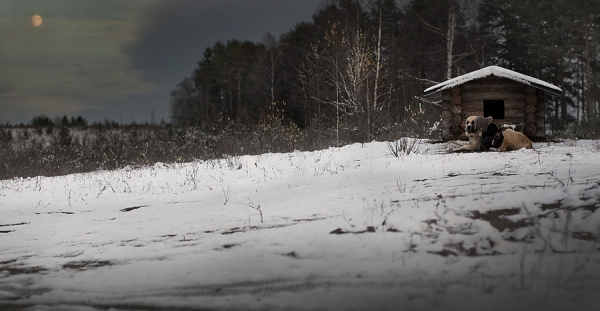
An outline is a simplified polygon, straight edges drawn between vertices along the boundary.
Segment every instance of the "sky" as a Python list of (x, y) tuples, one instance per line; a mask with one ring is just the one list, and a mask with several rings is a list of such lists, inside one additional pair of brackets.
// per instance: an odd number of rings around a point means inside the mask
[[(153, 121), (169, 120), (169, 94), (180, 81), (191, 74), (205, 49), (216, 42), (234, 39), (261, 42), (267, 32), (277, 36), (292, 29), (297, 23), (310, 20), (323, 0), (114, 0), (1, 0), (0, 5), (0, 124), (29, 123), (32, 118), (43, 114), (52, 118), (59, 116), (81, 116), (92, 122), (106, 119), (124, 123)], [(42, 24), (36, 27), (32, 21), (34, 14), (42, 18)]]

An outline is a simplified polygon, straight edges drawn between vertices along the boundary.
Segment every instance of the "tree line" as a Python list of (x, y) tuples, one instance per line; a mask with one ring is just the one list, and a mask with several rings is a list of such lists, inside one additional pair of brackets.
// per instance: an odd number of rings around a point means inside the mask
[(216, 43), (205, 50), (190, 76), (183, 79), (171, 93), (170, 107), (172, 123), (184, 126), (200, 126), (209, 131), (235, 124), (251, 126), (296, 126), (301, 129), (306, 128), (353, 132), (358, 140), (369, 141), (395, 126), (416, 134), (434, 131), (441, 114), (439, 104), (419, 97), (425, 88), (453, 77), (490, 65), (499, 65), (552, 83), (564, 89), (564, 96), (549, 101), (546, 109), (548, 128), (554, 134), (568, 132), (581, 136), (600, 134), (600, 70), (600, 4), (592, 0), (414, 0), (402, 5), (393, 0), (329, 0), (322, 3), (310, 22), (302, 22), (277, 38), (267, 33), (261, 43), (234, 40)]

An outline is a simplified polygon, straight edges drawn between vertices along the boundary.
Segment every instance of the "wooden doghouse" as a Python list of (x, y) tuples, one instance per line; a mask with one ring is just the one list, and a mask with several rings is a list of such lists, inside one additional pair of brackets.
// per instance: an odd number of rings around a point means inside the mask
[(466, 139), (464, 132), (466, 118), (470, 116), (492, 116), (497, 126), (513, 125), (533, 140), (543, 140), (545, 136), (545, 101), (547, 95), (561, 96), (562, 92), (561, 88), (535, 78), (497, 66), (490, 66), (449, 80), (431, 87), (424, 91), (424, 96), (434, 99), (441, 100), (442, 109), (442, 132), (443, 138), (449, 140)]

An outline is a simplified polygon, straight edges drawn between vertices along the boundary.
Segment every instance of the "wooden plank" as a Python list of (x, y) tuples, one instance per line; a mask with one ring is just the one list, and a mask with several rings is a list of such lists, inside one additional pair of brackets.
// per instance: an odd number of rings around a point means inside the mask
[(450, 101), (452, 105), (460, 105), (462, 100), (462, 99), (460, 95), (452, 95), (451, 97), (451, 101)]
[(463, 108), (460, 114), (465, 119), (470, 116), (483, 116), (483, 111), (478, 109), (479, 110), (472, 110), (474, 109), (468, 110), (464, 108)]
[(489, 76), (487, 77), (478, 79), (470, 81), (462, 85), (473, 83), (511, 83), (520, 85), (525, 86), (524, 84), (505, 78), (494, 76)]
[(535, 115), (533, 114), (527, 114), (525, 120), (527, 124), (535, 124), (537, 123), (537, 119)]
[(465, 83), (461, 85), (461, 92), (466, 92), (464, 91), (470, 90), (486, 88), (502, 88), (518, 90), (525, 93), (525, 85), (520, 83), (509, 80), (491, 80), (481, 79)]
[(454, 105), (453, 107), (452, 105), (451, 112), (455, 114), (460, 114), (462, 110), (461, 106), (459, 105)]
[(527, 105), (525, 108), (525, 112), (529, 114), (534, 114), (536, 111), (536, 107), (533, 105)]
[[(505, 109), (520, 109), (524, 111), (526, 106), (524, 101), (516, 100), (505, 100), (504, 105)], [(461, 106), (463, 107), (461, 108), (468, 110), (472, 110), (479, 109), (483, 111), (483, 101), (471, 101), (467, 102), (463, 102)]]
[(445, 120), (451, 117), (452, 116), (452, 112), (449, 110), (444, 109), (442, 112), (442, 119)]
[[(518, 109), (511, 109), (509, 110), (505, 110), (505, 119), (509, 119), (518, 118), (525, 119), (526, 115), (522, 110)], [(483, 111), (481, 110), (472, 110), (474, 109), (468, 110), (463, 108), (460, 114), (466, 118), (466, 117), (471, 116), (484, 116)]]
[(449, 91), (445, 90), (446, 91), (442, 91), (442, 101), (448, 101), (449, 103), (451, 96), (451, 95)]
[(526, 96), (522, 93), (512, 93), (500, 91), (487, 91), (485, 92), (464, 92), (460, 95), (462, 95), (462, 102), (478, 101), (498, 99), (507, 100), (515, 100), (526, 101)]
[(506, 112), (505, 114), (505, 118), (502, 120), (516, 120), (514, 119), (526, 120), (526, 116), (524, 114), (516, 112)]
[(442, 123), (443, 127), (449, 127), (454, 124), (452, 122), (452, 117), (448, 117), (450, 118), (446, 118), (442, 120)]
[(524, 110), (525, 108), (525, 102), (521, 100), (505, 100), (505, 109), (520, 109)]
[(463, 95), (469, 93), (497, 92), (513, 93), (518, 94), (526, 94), (521, 85), (517, 85), (495, 84), (480, 84), (476, 85), (469, 85), (468, 87), (464, 87), (461, 93)]

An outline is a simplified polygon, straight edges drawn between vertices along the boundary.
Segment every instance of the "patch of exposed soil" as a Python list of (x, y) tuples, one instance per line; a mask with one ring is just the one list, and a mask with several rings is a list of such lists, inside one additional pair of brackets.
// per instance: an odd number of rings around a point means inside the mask
[(432, 251), (428, 251), (428, 253), (439, 255), (443, 257), (446, 257), (452, 255), (452, 256), (456, 256), (459, 255), (455, 252), (451, 250), (445, 248), (441, 250), (436, 252)]
[(292, 252), (285, 254), (282, 255), (284, 256), (294, 258), (298, 258), (297, 254), (293, 251)]
[(544, 204), (540, 204), (540, 209), (543, 211), (559, 209), (574, 210), (582, 209), (585, 210), (589, 211), (593, 213), (598, 209), (600, 209), (600, 199), (595, 202), (589, 204), (576, 207), (563, 207), (562, 202), (562, 200), (560, 200), (554, 203)]
[(518, 209), (509, 209), (495, 210), (489, 211), (485, 213), (481, 213), (478, 211), (473, 211), (471, 217), (469, 218), (483, 220), (489, 222), (492, 227), (496, 228), (499, 232), (503, 232), (504, 230), (513, 231), (513, 230), (530, 226), (532, 224), (526, 219), (517, 221), (513, 221), (505, 217), (510, 216), (518, 214), (521, 210), (517, 208)]
[[(501, 254), (495, 251), (483, 254), (477, 253), (477, 248), (475, 247), (468, 248), (468, 249), (463, 246), (461, 242), (456, 244), (449, 244), (444, 246), (447, 247), (454, 249), (460, 253), (470, 257), (489, 256), (497, 255), (501, 255)], [(444, 250), (447, 252), (454, 252), (445, 248), (441, 251), (443, 252)], [(493, 242), (489, 241), (492, 247), (493, 247)]]
[[(225, 231), (221, 232), (222, 235), (228, 235), (236, 233), (240, 233), (245, 232), (251, 230), (261, 230), (279, 228), (291, 226), (298, 224), (299, 224), (310, 221), (321, 220), (319, 219), (299, 219), (301, 220), (296, 220), (292, 223), (272, 225), (250, 226), (245, 227), (241, 228), (239, 227), (235, 227), (228, 229)], [(203, 231), (206, 233), (212, 233), (216, 231), (214, 231)]]
[(0, 272), (7, 272), (12, 275), (29, 274), (38, 274), (47, 271), (47, 269), (43, 267), (37, 266), (29, 267), (15, 266), (11, 266), (9, 267), (0, 267)]
[(110, 261), (102, 260), (91, 260), (89, 261), (74, 261), (63, 264), (62, 267), (64, 269), (77, 270), (82, 271), (90, 269), (93, 269), (106, 266), (110, 266), (114, 265), (114, 263)]
[(560, 200), (554, 203), (542, 204), (540, 205), (540, 209), (543, 211), (554, 209), (557, 209), (561, 207), (562, 205), (562, 200)]
[(9, 224), (0, 225), (0, 227), (8, 227), (15, 226), (26, 225), (30, 223), (21, 222), (23, 223)]
[(360, 234), (370, 232), (376, 232), (375, 227), (371, 226), (369, 226), (365, 229), (367, 230), (357, 231), (347, 231), (340, 228), (334, 230), (329, 233), (331, 234)]
[(576, 232), (572, 233), (573, 238), (589, 241), (595, 241), (600, 240), (597, 236), (588, 232)]
[(119, 211), (124, 212), (128, 212), (139, 209), (140, 208), (144, 207), (148, 207), (148, 205), (142, 205), (140, 206), (136, 206), (124, 208)]
[[(245, 229), (242, 229), (238, 227), (235, 227), (230, 229), (227, 231), (221, 233), (224, 235), (228, 235), (241, 232), (245, 232)], [(251, 227), (251, 229), (256, 229), (256, 227)]]

